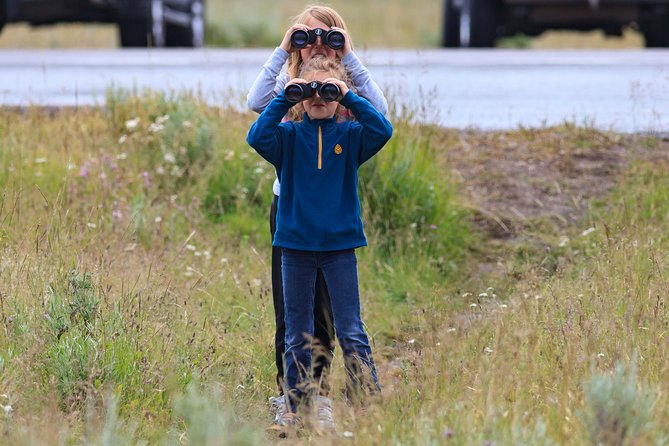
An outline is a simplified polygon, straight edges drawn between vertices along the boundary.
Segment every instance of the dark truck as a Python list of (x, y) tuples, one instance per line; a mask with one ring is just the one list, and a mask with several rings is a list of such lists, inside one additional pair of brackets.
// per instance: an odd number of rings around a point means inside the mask
[(67, 22), (85, 22), (116, 23), (119, 28), (121, 45), (125, 47), (144, 47), (148, 46), (159, 47), (202, 47), (204, 40), (204, 0), (0, 0), (0, 31), (6, 23), (25, 22), (35, 26)]
[(532, 37), (550, 29), (585, 30), (601, 29), (608, 35), (621, 35), (623, 26), (634, 25), (643, 34), (647, 47), (669, 47), (669, 0), (444, 0), (442, 45), (446, 47), (492, 47), (497, 38), (512, 36), (521, 33)]

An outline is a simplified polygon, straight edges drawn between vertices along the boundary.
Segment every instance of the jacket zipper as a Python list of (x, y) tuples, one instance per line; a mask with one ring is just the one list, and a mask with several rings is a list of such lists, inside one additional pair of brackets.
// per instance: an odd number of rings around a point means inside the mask
[(322, 135), (321, 126), (318, 126), (318, 170), (322, 170)]

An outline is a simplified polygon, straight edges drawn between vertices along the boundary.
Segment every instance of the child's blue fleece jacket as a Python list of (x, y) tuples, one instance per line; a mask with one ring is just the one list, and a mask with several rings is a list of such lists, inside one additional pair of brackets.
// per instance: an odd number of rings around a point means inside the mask
[(281, 94), (272, 101), (249, 130), (246, 142), (275, 167), (281, 186), (278, 205), (277, 226), (273, 244), (278, 247), (308, 251), (331, 251), (349, 249), (367, 245), (362, 221), (358, 190), (358, 167), (381, 150), (392, 135), (392, 124), (366, 100), (349, 91), (341, 101), (342, 105), (351, 111), (358, 120), (338, 123), (336, 117), (322, 120), (310, 120), (306, 112), (302, 122), (280, 122), (292, 105)]

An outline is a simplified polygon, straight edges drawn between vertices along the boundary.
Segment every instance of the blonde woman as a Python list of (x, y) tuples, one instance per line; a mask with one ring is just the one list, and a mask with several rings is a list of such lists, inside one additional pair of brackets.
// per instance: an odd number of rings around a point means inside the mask
[[(345, 82), (346, 72), (341, 63), (321, 57), (305, 61), (298, 77), (288, 82), (283, 93), (274, 98), (249, 130), (247, 141), (261, 156), (273, 165), (285, 189), (279, 197), (277, 224), (273, 245), (282, 249), (282, 265), (285, 329), (285, 383), (288, 399), (288, 412), (277, 422), (288, 425), (299, 425), (298, 410), (302, 406), (309, 408), (318, 403), (310, 371), (313, 363), (311, 348), (314, 331), (315, 284), (318, 273), (322, 274), (328, 289), (336, 334), (344, 356), (344, 363), (347, 373), (347, 394), (351, 399), (360, 400), (369, 394), (376, 394), (380, 389), (371, 348), (360, 313), (360, 300), (355, 249), (367, 245), (361, 214), (358, 192), (358, 168), (381, 150), (392, 135), (392, 124), (366, 100), (355, 94)], [(282, 122), (283, 118), (296, 103), (301, 103), (305, 111), (302, 120)], [(343, 105), (355, 116), (356, 120), (338, 121)]]

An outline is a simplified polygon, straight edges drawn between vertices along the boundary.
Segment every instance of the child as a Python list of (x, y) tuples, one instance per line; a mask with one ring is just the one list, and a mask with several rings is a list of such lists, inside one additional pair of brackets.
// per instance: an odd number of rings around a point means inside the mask
[[(272, 54), (252, 86), (248, 96), (248, 107), (260, 114), (273, 98), (280, 94), (289, 80), (296, 77), (303, 63), (315, 56), (323, 56), (335, 60), (340, 60), (350, 76), (353, 86), (359, 95), (369, 100), (372, 105), (383, 114), (387, 114), (388, 106), (382, 91), (374, 81), (366, 67), (359, 60), (353, 50), (353, 44), (347, 32), (345, 22), (335, 10), (324, 6), (310, 6), (296, 17), (294, 25), (287, 30), (281, 43)], [(322, 424), (333, 426), (334, 422), (331, 415), (331, 401), (327, 397), (328, 389), (326, 376), (332, 359), (334, 344), (334, 330), (332, 324), (332, 312), (329, 295), (321, 272), (317, 273), (314, 309), (314, 342), (321, 348), (314, 351), (314, 378), (321, 386), (318, 402), (319, 406), (319, 415), (323, 415)], [(275, 349), (277, 373), (277, 383), (281, 397), (271, 398), (272, 406), (275, 411), (275, 422), (281, 422), (281, 418), (286, 411), (282, 382), (284, 373), (283, 366), (283, 358), (285, 350), (285, 330), (283, 292), (281, 266), (281, 249), (273, 245), (272, 252), (272, 289), (276, 328), (275, 339)], [(291, 37), (295, 30), (309, 30), (318, 28), (328, 30), (336, 29), (344, 35), (344, 47), (335, 51), (319, 38), (312, 44), (300, 49), (292, 47)], [(274, 196), (270, 210), (270, 230), (273, 241), (276, 228), (276, 214), (280, 188), (278, 178), (273, 185)], [(287, 61), (287, 72), (280, 71)], [(302, 116), (293, 113), (292, 117), (299, 120)]]
[[(246, 140), (261, 156), (274, 165), (282, 188), (278, 203), (277, 227), (273, 245), (282, 249), (282, 265), (286, 330), (285, 385), (289, 391), (290, 415), (294, 415), (299, 404), (309, 404), (313, 391), (306, 376), (311, 369), (311, 351), (309, 345), (314, 329), (314, 292), (317, 273), (322, 273), (330, 295), (336, 333), (345, 358), (349, 395), (360, 392), (378, 392), (379, 386), (370, 345), (360, 315), (360, 306), (355, 248), (367, 245), (362, 223), (357, 186), (357, 171), (360, 165), (376, 154), (392, 136), (392, 125), (369, 102), (350, 91), (345, 82), (346, 72), (342, 65), (325, 57), (315, 57), (305, 62), (298, 77), (285, 86), (315, 82), (336, 84), (340, 91), (339, 102), (324, 102), (318, 92), (300, 103), (305, 111), (302, 121), (281, 123), (282, 119), (293, 105), (280, 93), (269, 105), (250, 129)], [(351, 111), (358, 121), (337, 122), (337, 112), (341, 112), (341, 105)], [(287, 422), (295, 422), (294, 416), (287, 416)]]

